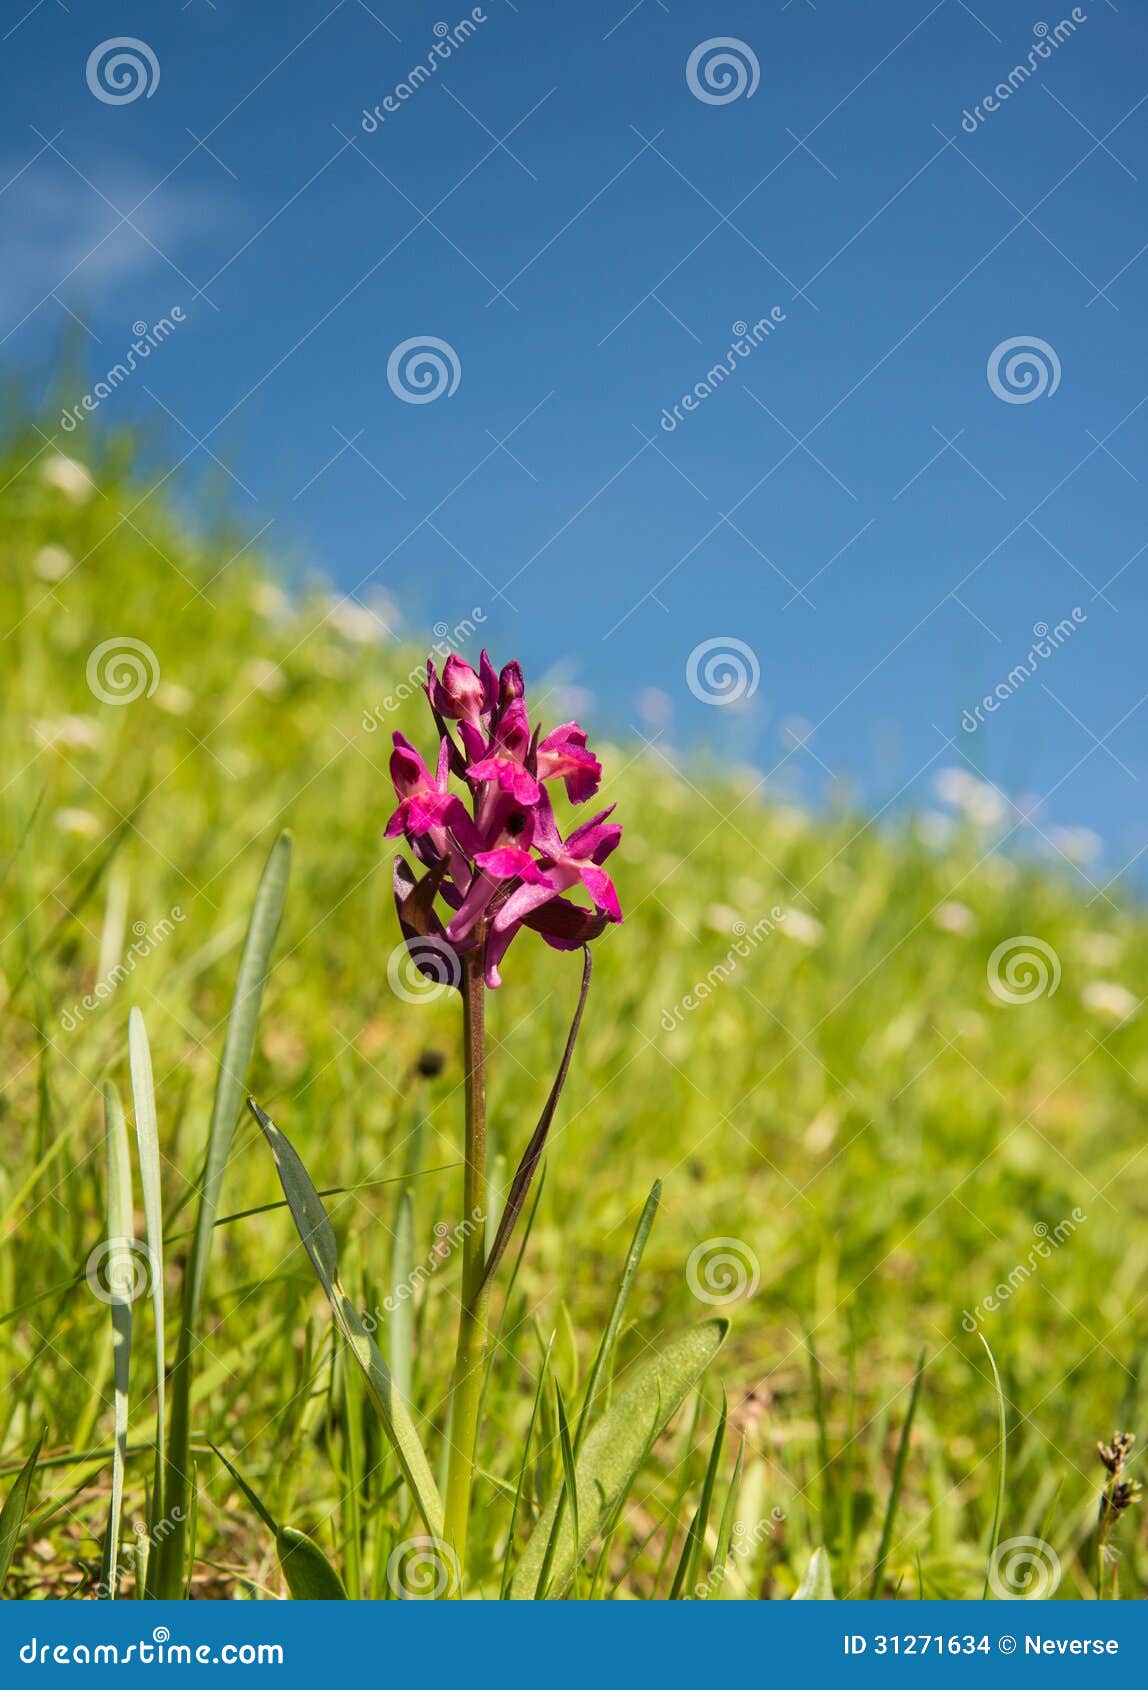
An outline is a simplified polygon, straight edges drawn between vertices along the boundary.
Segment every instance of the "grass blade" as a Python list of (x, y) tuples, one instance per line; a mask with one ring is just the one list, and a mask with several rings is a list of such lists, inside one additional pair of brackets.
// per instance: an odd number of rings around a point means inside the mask
[(392, 1377), (399, 1395), (407, 1402), (411, 1398), (413, 1375), (414, 1329), (414, 1214), (412, 1196), (409, 1189), (403, 1191), (398, 1204), (392, 1248), (390, 1269), (392, 1305), (387, 1326), (388, 1352)]
[(3, 1591), (26, 1513), (32, 1483), (43, 1442), (42, 1432), (31, 1453), (20, 1470), (0, 1512), (0, 1593)]
[(609, 1407), (588, 1434), (576, 1461), (575, 1486), (580, 1531), (576, 1539), (569, 1520), (561, 1520), (552, 1554), (549, 1541), (563, 1493), (561, 1489), (541, 1515), (511, 1581), (511, 1599), (533, 1599), (547, 1554), (550, 1559), (550, 1595), (562, 1595), (573, 1580), (575, 1570), (620, 1499), (626, 1494), (653, 1438), (668, 1422), (714, 1358), (728, 1330), (728, 1322), (716, 1318), (682, 1333), (634, 1368)]
[(793, 1600), (804, 1599), (834, 1600), (829, 1555), (824, 1547), (818, 1547), (814, 1551), (804, 1575), (793, 1595)]
[(662, 1189), (660, 1180), (655, 1180), (638, 1221), (624, 1265), (617, 1292), (588, 1380), (575, 1438), (575, 1450), (580, 1449), (588, 1420), (604, 1371), (614, 1348), (625, 1308), (656, 1214)]
[(589, 988), (592, 965), (590, 948), (585, 945), (583, 972), (579, 997), (560, 1064), (542, 1113), (516, 1171), (484, 1269), (482, 1282), (484, 1286), (490, 1283), (509, 1241), (544, 1149), (547, 1138), (567, 1076), (579, 1030)]
[(109, 1082), (104, 1093), (107, 1167), (107, 1235), (99, 1295), (109, 1303), (113, 1328), (114, 1426), (111, 1496), (101, 1575), (102, 1590), (110, 1601), (116, 1598), (128, 1422), (130, 1366), (133, 1323), (132, 1308), (139, 1265), (136, 1244), (132, 1237), (133, 1209), (129, 1143), (122, 1105), (116, 1088)]
[(992, 1351), (982, 1332), (979, 1336), (986, 1350), (993, 1376), (998, 1412), (999, 1440), (999, 1458), (997, 1483), (982, 1599), (987, 1599), (990, 1592), (990, 1575), (999, 1540), (1003, 1517), (1005, 1498), (1007, 1446), (1007, 1427), (1006, 1404), (1000, 1374)]
[(406, 1404), (397, 1393), (384, 1361), (359, 1313), (339, 1282), (336, 1240), (328, 1216), (301, 1161), (287, 1139), (253, 1099), (248, 1104), (269, 1142), (285, 1195), (301, 1239), (333, 1311), (337, 1325), (364, 1374), (377, 1413), (429, 1533), (440, 1538), (443, 1532), (442, 1505), (433, 1475)]
[(907, 1462), (912, 1427), (918, 1402), (925, 1363), (925, 1349), (921, 1350), (913, 1383), (908, 1410), (903, 1424), (894, 1466), (892, 1483), (869, 1593), (871, 1599), (876, 1598), (892, 1538), (893, 1528)]
[(150, 1046), (142, 1013), (133, 1006), (129, 1016), (129, 1054), (134, 1115), (151, 1280), (151, 1295), (155, 1330), (156, 1408), (156, 1453), (150, 1514), (151, 1531), (165, 1518), (164, 1483), (164, 1460), (166, 1421), (164, 1251), (158, 1127)]
[(184, 1582), (185, 1528), (189, 1488), (188, 1459), (192, 1378), (191, 1355), (195, 1346), (199, 1312), (224, 1173), (243, 1099), (243, 1090), (253, 1048), (260, 1005), (284, 905), (291, 855), (291, 836), (283, 832), (273, 845), (260, 879), (243, 948), (214, 1097), (195, 1231), (187, 1266), (177, 1353), (171, 1384), (171, 1423), (166, 1461), (165, 1500), (173, 1529), (161, 1544), (154, 1559), (155, 1575), (147, 1594), (158, 1597), (176, 1597)]

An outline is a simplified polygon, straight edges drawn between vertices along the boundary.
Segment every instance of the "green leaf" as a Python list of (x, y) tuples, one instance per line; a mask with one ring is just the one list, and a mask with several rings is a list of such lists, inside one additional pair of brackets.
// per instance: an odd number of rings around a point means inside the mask
[(388, 1369), (361, 1317), (339, 1282), (336, 1239), (329, 1218), (303, 1164), (288, 1140), (253, 1099), (248, 1104), (268, 1140), (287, 1202), (302, 1241), (334, 1313), (335, 1321), (365, 1376), (374, 1406), (428, 1531), (437, 1538), (443, 1537), (443, 1511), (439, 1492), (407, 1406), (396, 1391)]
[(1007, 1450), (1007, 1419), (1005, 1398), (1001, 1378), (992, 1350), (982, 1333), (977, 1333), (987, 1353), (993, 1377), (998, 1415), (999, 1439), (999, 1455), (993, 1519), (991, 1529), (982, 1599), (988, 1599), (990, 1588), (990, 1576), (1000, 1537), (1005, 1501)]
[(151, 1529), (164, 1519), (164, 1452), (166, 1435), (164, 1250), (158, 1126), (150, 1048), (143, 1016), (134, 1006), (129, 1013), (129, 1051), (131, 1084), (151, 1280), (151, 1295), (155, 1331), (156, 1407), (156, 1456), (150, 1512)]
[(42, 1432), (30, 1455), (20, 1470), (0, 1512), (0, 1592), (3, 1590), (24, 1520), (33, 1478), (43, 1442)]
[(390, 1269), (391, 1290), (394, 1303), (387, 1330), (390, 1367), (397, 1391), (405, 1400), (411, 1396), (413, 1373), (414, 1331), (414, 1300), (411, 1294), (414, 1284), (414, 1220), (413, 1201), (410, 1189), (405, 1189), (399, 1199), (392, 1245)]
[(171, 1381), (171, 1421), (165, 1473), (165, 1502), (172, 1529), (153, 1557), (147, 1593), (148, 1597), (177, 1598), (183, 1586), (188, 1504), (192, 1364), (200, 1306), (225, 1169), (243, 1099), (246, 1076), (252, 1054), (260, 1006), (284, 904), (291, 859), (291, 836), (282, 832), (271, 849), (259, 883), (242, 952), (214, 1097), (195, 1230), (185, 1279), (177, 1353)]
[(293, 1598), (303, 1600), (346, 1599), (347, 1593), (337, 1572), (317, 1545), (302, 1532), (292, 1527), (284, 1526), (276, 1533), (276, 1545), (281, 1565)]
[[(611, 1513), (629, 1491), (651, 1440), (664, 1428), (713, 1359), (728, 1330), (728, 1321), (716, 1318), (682, 1333), (632, 1369), (607, 1409), (588, 1434), (576, 1462), (576, 1488), (579, 1535), (576, 1543), (569, 1516), (561, 1521), (551, 1556), (549, 1595), (562, 1595), (573, 1580), (574, 1572)], [(564, 1494), (564, 1485), (540, 1516), (509, 1587), (512, 1600), (534, 1598), (548, 1553), (551, 1531)]]
[(893, 1477), (869, 1594), (872, 1600), (877, 1597), (885, 1564), (892, 1539), (893, 1528), (906, 1468), (912, 1427), (918, 1403), (923, 1375), (926, 1351), (922, 1349), (917, 1366), (905, 1420), (903, 1424), (894, 1465)]
[[(128, 1423), (130, 1364), (133, 1328), (132, 1304), (137, 1291), (136, 1277), (141, 1268), (138, 1245), (132, 1237), (133, 1207), (129, 1144), (122, 1104), (115, 1086), (108, 1082), (104, 1094), (106, 1133), (107, 1177), (106, 1207), (107, 1233), (100, 1275), (100, 1294), (110, 1307), (113, 1331), (114, 1423), (111, 1495), (100, 1582), (108, 1599), (116, 1598)], [(143, 1270), (146, 1276), (150, 1271), (150, 1258)]]
[(793, 1594), (793, 1599), (807, 1599), (830, 1600), (834, 1599), (834, 1592), (832, 1587), (830, 1563), (828, 1554), (824, 1547), (818, 1547), (813, 1553), (804, 1576)]
[(656, 1214), (662, 1189), (660, 1180), (655, 1180), (638, 1221), (625, 1262), (612, 1309), (591, 1369), (575, 1436), (575, 1452), (580, 1448), (590, 1413), (606, 1366), (614, 1348), (624, 1311)]
[(346, 1590), (337, 1572), (319, 1547), (308, 1537), (296, 1528), (278, 1525), (263, 1501), (226, 1455), (213, 1445), (213, 1451), (237, 1483), (260, 1520), (274, 1535), (280, 1563), (293, 1598), (307, 1600), (346, 1599)]

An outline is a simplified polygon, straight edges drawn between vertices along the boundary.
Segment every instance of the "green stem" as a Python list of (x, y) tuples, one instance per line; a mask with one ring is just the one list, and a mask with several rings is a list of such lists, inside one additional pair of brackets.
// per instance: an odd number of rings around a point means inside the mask
[(488, 1321), (489, 1287), (484, 1287), (485, 1253), (485, 1227), (480, 1220), (486, 1209), (485, 987), (482, 969), (482, 946), (466, 954), (462, 982), (465, 1079), (465, 1119), (464, 1224), (461, 1307), (452, 1387), (451, 1440), (444, 1507), (446, 1540), (457, 1556), (460, 1576), (465, 1572), (468, 1528), (479, 1410), (489, 1338)]

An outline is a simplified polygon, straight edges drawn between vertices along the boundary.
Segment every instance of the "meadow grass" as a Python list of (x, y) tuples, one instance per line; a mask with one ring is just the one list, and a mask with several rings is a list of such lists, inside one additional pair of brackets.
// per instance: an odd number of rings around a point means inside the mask
[[(1118, 887), (995, 848), (969, 817), (870, 820), (844, 809), (808, 816), (756, 772), (682, 762), (663, 744), (598, 746), (627, 832), (613, 863), (627, 920), (595, 944), (595, 980), (528, 1231), (501, 1268), (483, 1409), (469, 1592), (509, 1590), (534, 1521), (581, 1491), (572, 1478), (595, 1357), (641, 1220), (648, 1237), (597, 1391), (622, 1399), (653, 1344), (726, 1316), (730, 1335), (667, 1430), (637, 1449), (637, 1474), (571, 1588), (600, 1597), (980, 1596), (991, 1542), (1037, 1538), (1056, 1553), (1061, 1597), (1096, 1593), (1096, 1513), (1104, 1476), (1094, 1446), (1115, 1427), (1144, 1427), (1142, 1367), (1148, 1294), (1143, 1099), (1148, 1084), (1144, 912)], [(461, 1220), (461, 1077), (456, 996), (406, 1003), (387, 982), (397, 938), (387, 848), (389, 730), (426, 742), (425, 703), (385, 704), (426, 655), (375, 617), (304, 582), (287, 593), (231, 532), (194, 533), (162, 490), (147, 494), (129, 441), (86, 440), (92, 482), (60, 468), (43, 435), (19, 430), (0, 463), (0, 1499), (18, 1492), (22, 1467), (43, 1434), (12, 1544), (7, 1596), (89, 1593), (106, 1573), (108, 1513), (122, 1481), (121, 1595), (134, 1589), (137, 1526), (154, 1513), (158, 1311), (169, 1368), (226, 1023), (254, 887), (281, 830), (294, 834), (293, 868), (246, 1085), (289, 1139), (327, 1199), (349, 1295), (369, 1321), (440, 1472), (460, 1255), (449, 1242)], [(194, 1358), (189, 1438), (196, 1462), (191, 1594), (285, 1594), (284, 1557), (297, 1541), (300, 1588), (331, 1566), (352, 1596), (396, 1594), (396, 1556), (413, 1552), (411, 1499), (300, 1246), (257, 1122), (242, 1111), (225, 1173)], [(132, 1303), (134, 1334), (122, 1466), (115, 1459), (114, 1309), (93, 1293), (86, 1267), (109, 1226), (105, 1087), (125, 1100), (131, 1145), (113, 1130), (113, 1168), (134, 1157), (139, 1115), (148, 1116), (128, 1011), (141, 1010), (155, 1083), (166, 1297)], [(577, 996), (578, 957), (520, 938), (488, 998), (494, 1182), (507, 1183), (546, 1096)], [(989, 987), (988, 960), (1002, 942), (1033, 934), (1056, 953), (1060, 984), (1023, 1005), (1002, 1002)], [(92, 693), (90, 655), (104, 641), (133, 638), (154, 653), (156, 686), (129, 703), (104, 703)], [(1142, 1595), (1147, 1561), (1133, 1507), (1109, 1535), (1121, 1595)], [(379, 1319), (372, 1313), (401, 1282), (415, 1293)], [(132, 1231), (149, 1232), (137, 1169)]]

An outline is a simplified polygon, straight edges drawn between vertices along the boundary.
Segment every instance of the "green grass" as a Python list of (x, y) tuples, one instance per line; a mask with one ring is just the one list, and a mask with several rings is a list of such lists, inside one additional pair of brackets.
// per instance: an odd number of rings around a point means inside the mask
[[(585, 1390), (651, 1186), (663, 1190), (591, 1419), (618, 1400), (650, 1345), (721, 1313), (731, 1334), (667, 1432), (638, 1449), (638, 1474), (576, 1574), (581, 1595), (791, 1596), (824, 1544), (836, 1595), (980, 1596), (1001, 1471), (998, 1399), (985, 1347), (964, 1319), (1044, 1240), (1047, 1253), (980, 1324), (1000, 1371), (1008, 1438), (999, 1539), (1042, 1538), (1061, 1561), (1060, 1597), (1096, 1594), (1097, 1438), (1145, 1426), (1143, 1368), (1148, 1299), (1144, 1115), (1148, 1054), (1144, 1015), (1105, 1015), (1089, 985), (1110, 981), (1144, 998), (1148, 920), (1118, 887), (1099, 898), (1071, 871), (1006, 859), (970, 825), (955, 825), (942, 845), (919, 823), (797, 813), (748, 770), (686, 767), (623, 743), (602, 756), (626, 835), (613, 861), (627, 920), (596, 943), (594, 985), (531, 1224), (501, 1263), (492, 1314), (501, 1331), (485, 1393), (470, 1588), (497, 1595), (547, 1502), (569, 1491)], [(169, 1367), (228, 1010), (255, 885), (279, 830), (294, 833), (292, 877), (247, 1084), (298, 1152), (327, 1200), (347, 1290), (365, 1312), (377, 1308), (405, 1264), (419, 1291), (375, 1341), (402, 1380), (441, 1485), (442, 1424), (457, 1311), (458, 1252), (433, 1253), (461, 1215), (458, 999), (408, 1005), (387, 984), (397, 936), (386, 843), (388, 729), (428, 742), (420, 695), (390, 714), (383, 703), (424, 656), (308, 587), (284, 594), (226, 529), (198, 538), (133, 468), (129, 442), (86, 439), (96, 491), (74, 499), (43, 478), (51, 453), (32, 431), (10, 441), (0, 466), (0, 1001), (0, 1500), (45, 1432), (5, 1595), (60, 1595), (98, 1582), (114, 1473), (112, 1312), (81, 1276), (106, 1233), (104, 1086), (130, 1101), (128, 1010), (138, 1005), (150, 1040), (161, 1164)], [(200, 1313), (190, 1431), (198, 1472), (192, 1594), (285, 1593), (276, 1535), (305, 1531), (355, 1595), (389, 1595), (388, 1564), (418, 1528), (365, 1388), (333, 1330), (254, 1119), (237, 1123)], [(525, 937), (515, 943), (491, 1003), (490, 1124), (505, 1186), (544, 1102), (577, 995), (580, 964)], [(121, 1563), (133, 1590), (134, 1536), (154, 1485), (155, 1361), (152, 1301), (135, 1301)], [(989, 991), (985, 967), (999, 942), (1025, 933), (1053, 947), (1063, 971), (1056, 994), (1008, 1007)], [(129, 705), (99, 703), (85, 679), (92, 649), (120, 635), (146, 642), (158, 660), (159, 687)], [(691, 1251), (727, 1239), (754, 1291), (716, 1307), (691, 1292)], [(1148, 1561), (1137, 1507), (1113, 1529), (1122, 1596), (1143, 1595)], [(674, 1009), (775, 906), (787, 913), (691, 1011)], [(93, 994), (140, 935), (158, 934), (124, 979)], [(908, 1438), (902, 1438), (921, 1348), (927, 1359)], [(325, 1573), (297, 1546), (300, 1588)], [(137, 1164), (135, 1238), (147, 1237)]]

